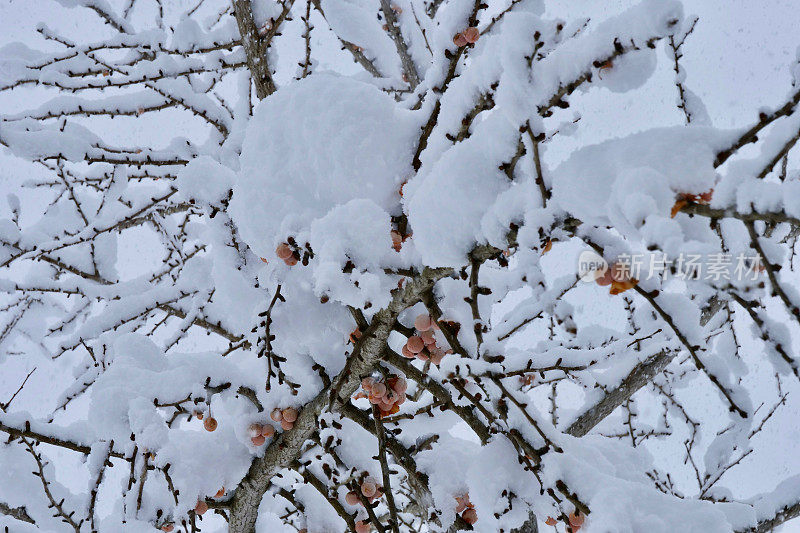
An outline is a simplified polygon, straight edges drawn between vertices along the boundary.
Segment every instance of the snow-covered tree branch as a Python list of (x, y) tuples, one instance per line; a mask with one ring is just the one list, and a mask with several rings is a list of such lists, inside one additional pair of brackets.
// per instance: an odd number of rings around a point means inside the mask
[[(787, 469), (764, 490), (733, 480), (738, 472), (772, 460), (767, 439), (788, 420), (800, 382), (800, 295), (795, 255), (800, 235), (800, 175), (794, 148), (800, 138), (800, 57), (788, 66), (784, 100), (759, 102), (736, 128), (715, 124), (683, 64), (706, 20), (686, 13), (678, 0), (642, 0), (606, 18), (560, 17), (561, 1), (530, 0), (56, 0), (28, 42), (0, 47), (0, 155), (13, 182), (0, 218), (0, 461), (0, 525), (11, 531), (139, 532), (152, 531), (307, 532), (538, 531), (762, 532), (800, 516), (800, 473)], [(642, 125), (621, 104), (610, 136), (597, 133), (596, 109), (647, 96), (656, 82), (674, 99)]]

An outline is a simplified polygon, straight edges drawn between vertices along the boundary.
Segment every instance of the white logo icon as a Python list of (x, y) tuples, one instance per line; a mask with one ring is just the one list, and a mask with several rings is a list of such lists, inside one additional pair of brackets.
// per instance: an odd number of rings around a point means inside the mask
[(608, 269), (608, 265), (604, 258), (592, 250), (585, 250), (580, 253), (578, 260), (578, 273), (582, 281), (587, 282), (593, 282), (604, 273)]

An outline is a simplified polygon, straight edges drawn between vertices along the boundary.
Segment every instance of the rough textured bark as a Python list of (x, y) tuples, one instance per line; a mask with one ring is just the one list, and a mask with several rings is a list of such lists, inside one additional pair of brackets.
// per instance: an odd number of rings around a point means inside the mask
[(288, 466), (300, 456), (302, 446), (315, 430), (318, 417), (324, 410), (339, 411), (360, 386), (361, 378), (372, 370), (384, 353), (386, 342), (398, 316), (402, 311), (418, 302), (422, 294), (430, 290), (438, 280), (452, 273), (452, 269), (425, 269), (422, 273), (407, 282), (402, 289), (398, 289), (389, 305), (375, 314), (369, 327), (363, 334), (355, 348), (344, 370), (334, 379), (332, 384), (324, 389), (311, 401), (305, 405), (300, 413), (293, 429), (280, 434), (266, 449), (264, 456), (254, 460), (247, 474), (238, 487), (232, 502), (229, 529), (230, 533), (254, 533), (259, 505), (273, 475), (279, 470)]
[(773, 517), (759, 522), (755, 527), (742, 530), (737, 530), (736, 533), (767, 533), (771, 532), (776, 528), (786, 522), (799, 516), (800, 516), (800, 502), (799, 502), (784, 508)]
[(18, 520), (29, 523), (35, 525), (35, 521), (29, 516), (25, 507), (18, 507), (14, 508), (3, 502), (0, 502), (0, 514), (4, 514), (12, 517)]
[(232, 0), (236, 20), (239, 28), (242, 44), (246, 54), (248, 66), (251, 73), (257, 96), (261, 100), (276, 91), (276, 87), (270, 71), (267, 59), (267, 42), (260, 35), (253, 17), (250, 0)]
[(661, 351), (635, 367), (623, 380), (617, 388), (611, 390), (597, 403), (578, 417), (564, 432), (576, 437), (583, 437), (598, 424), (649, 382), (666, 367), (675, 355), (675, 352)]

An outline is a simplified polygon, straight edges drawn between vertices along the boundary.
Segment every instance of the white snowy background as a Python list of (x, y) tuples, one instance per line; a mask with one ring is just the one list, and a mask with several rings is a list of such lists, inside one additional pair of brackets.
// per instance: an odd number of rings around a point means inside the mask
[[(684, 0), (685, 13), (699, 15), (697, 28), (684, 47), (683, 68), (687, 71), (686, 85), (703, 100), (714, 125), (721, 128), (739, 127), (752, 121), (759, 106), (779, 104), (784, 97), (791, 80), (789, 65), (795, 60), (800, 39), (800, 4), (795, 0)], [(576, 100), (572, 110), (582, 113), (581, 126), (574, 135), (560, 137), (547, 149), (546, 160), (551, 169), (567, 157), (575, 147), (629, 134), (654, 125), (682, 124), (682, 116), (675, 106), (676, 94), (670, 60), (659, 45), (657, 69), (642, 91), (619, 93), (594, 87), (587, 96)], [(756, 451), (725, 476), (724, 485), (739, 497), (773, 490), (779, 481), (800, 472), (800, 462), (796, 452), (800, 434), (800, 385), (787, 379), (788, 401), (757, 439)], [(0, 47), (17, 41), (42, 46), (34, 28), (41, 21), (67, 34), (85, 35), (89, 31), (105, 31), (92, 16), (82, 11), (66, 9), (51, 0), (0, 0)], [(546, 2), (549, 12), (569, 20), (573, 16), (590, 17), (596, 21), (612, 16), (634, 3), (621, 0), (551, 0)], [(39, 369), (16, 401), (14, 407), (44, 417), (55, 407), (39, 401), (39, 391), (46, 391), (61, 378)], [(42, 171), (0, 150), (0, 200), (13, 191), (19, 194), (19, 185)], [(47, 447), (47, 452), (56, 459), (58, 481), (77, 492), (85, 490), (87, 480), (72, 453)], [(6, 363), (0, 376), (0, 391), (13, 391), (30, 369), (24, 358), (16, 358), (13, 365)], [(165, 112), (156, 119), (163, 122), (164, 142), (168, 142), (176, 128), (191, 137), (193, 124), (182, 115)], [(120, 250), (120, 256), (145, 263), (159, 260), (151, 251), (157, 244), (143, 240)], [(114, 140), (123, 144), (140, 134), (134, 121), (129, 121), (130, 127), (120, 129), (117, 122), (108, 125)], [(32, 101), (21, 105), (16, 94), (0, 93), (0, 114), (12, 114), (16, 108), (33, 108)], [(580, 301), (582, 314), (601, 315), (609, 311), (599, 302)], [(668, 465), (681, 457), (658, 456), (658, 461)], [(85, 407), (72, 407), (69, 417), (79, 418)], [(189, 0), (166, 0), (185, 8), (194, 3)], [(800, 531), (800, 526), (789, 522), (780, 531)], [(6, 202), (0, 203), (0, 217), (8, 216)], [(108, 474), (122, 477), (127, 473), (112, 468)], [(108, 508), (113, 502), (101, 500), (100, 505)], [(773, 382), (764, 380), (764, 387), (774, 387)]]

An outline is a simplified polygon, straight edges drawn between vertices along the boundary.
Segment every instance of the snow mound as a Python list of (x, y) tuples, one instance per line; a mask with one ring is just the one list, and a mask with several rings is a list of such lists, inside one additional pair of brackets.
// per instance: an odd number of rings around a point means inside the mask
[(209, 156), (202, 156), (191, 161), (179, 171), (176, 182), (180, 195), (187, 199), (199, 201), (206, 204), (217, 204), (226, 198), (228, 194), (235, 176), (232, 171)]
[[(259, 105), (246, 131), (241, 160), (241, 169), (235, 184), (230, 211), (244, 239), (257, 254), (272, 258), (277, 244), (308, 229), (313, 221), (323, 217), (335, 207), (357, 199), (369, 200), (388, 213), (400, 212), (398, 188), (409, 175), (419, 125), (411, 112), (399, 108), (391, 98), (371, 85), (348, 78), (329, 74), (316, 74), (278, 91)], [(326, 238), (337, 238), (329, 232)]]
[(577, 218), (590, 224), (615, 226), (619, 231), (630, 232), (639, 229), (649, 217), (668, 218), (678, 193), (699, 194), (714, 188), (716, 176), (713, 164), (715, 155), (725, 144), (718, 131), (703, 127), (668, 127), (657, 128), (582, 148), (554, 170), (553, 199), (565, 210)]

